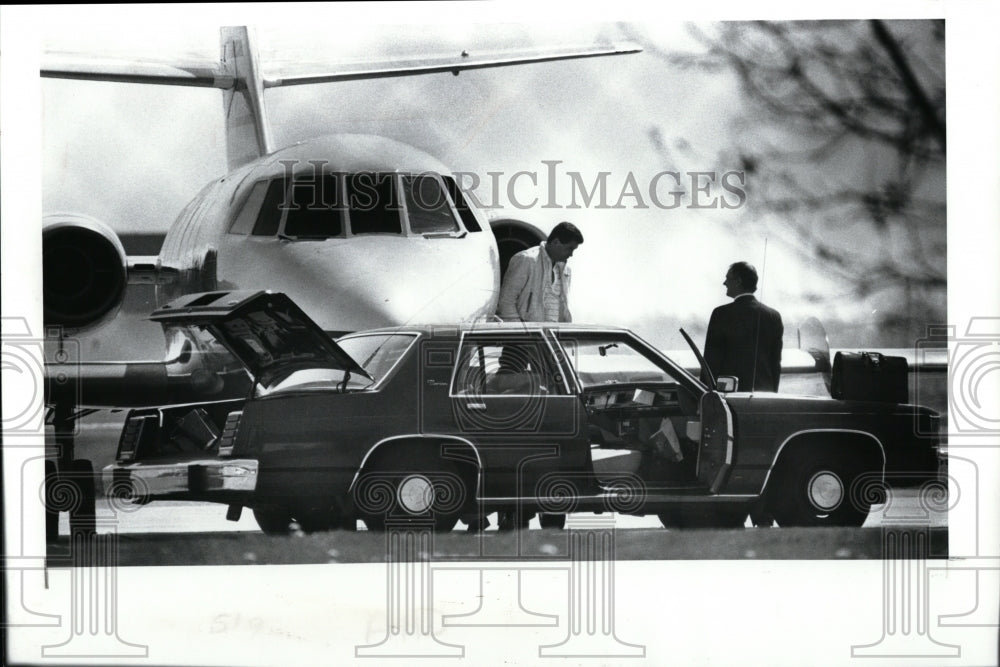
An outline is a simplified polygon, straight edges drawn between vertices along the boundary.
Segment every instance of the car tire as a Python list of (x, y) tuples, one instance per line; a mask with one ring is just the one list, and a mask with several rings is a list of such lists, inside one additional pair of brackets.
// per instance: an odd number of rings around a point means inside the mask
[[(363, 515), (363, 520), (369, 531), (384, 531), (388, 525), (387, 515), (392, 517), (394, 522), (403, 527), (410, 523), (415, 526), (431, 525), (436, 532), (448, 532), (454, 528), (462, 513), (462, 507), (466, 504), (468, 486), (458, 473), (456, 466), (448, 460), (433, 461), (433, 465), (426, 461), (408, 462), (404, 459), (393, 459), (378, 469), (392, 485), (392, 496), (388, 512)], [(441, 506), (442, 498), (448, 498), (449, 494), (458, 494), (459, 502), (445, 500), (445, 505)], [(462, 488), (447, 488), (454, 483), (460, 484)]]
[(288, 509), (276, 506), (255, 506), (253, 510), (254, 517), (262, 531), (267, 535), (288, 535), (290, 532), (290, 526), (292, 519), (291, 513)]
[(325, 511), (318, 509), (310, 509), (308, 510), (298, 510), (294, 512), (294, 520), (302, 531), (308, 534), (330, 530), (333, 524), (331, 516)]
[(736, 529), (744, 527), (748, 513), (747, 508), (714, 507), (710, 505), (688, 506), (672, 508), (658, 514), (658, 517), (665, 528), (685, 530), (696, 529)]
[(352, 515), (341, 517), (339, 521), (333, 525), (333, 529), (346, 531), (349, 532), (357, 532), (357, 519)]
[(336, 507), (330, 507), (326, 509), (318, 508), (299, 509), (293, 512), (294, 518), (303, 532), (308, 534), (333, 530), (344, 530), (353, 531), (357, 529), (356, 520), (352, 515), (348, 515)]
[(46, 537), (46, 541), (54, 541), (58, 539), (59, 535), (58, 527), (59, 521), (59, 512), (51, 507), (52, 503), (50, 498), (51, 488), (57, 481), (57, 469), (54, 461), (49, 460), (45, 460), (44, 467), (46, 488), (45, 503), (45, 515)]
[(555, 529), (559, 530), (564, 529), (566, 521), (566, 514), (543, 513), (539, 513), (538, 517), (540, 525), (543, 529)]
[(781, 527), (796, 526), (802, 527), (825, 526), (859, 527), (866, 521), (871, 505), (865, 497), (852, 498), (851, 487), (855, 480), (866, 471), (863, 464), (840, 453), (828, 452), (822, 454), (809, 456), (799, 453), (783, 465), (775, 487), (768, 492), (767, 510)]
[(79, 502), (70, 509), (69, 516), (71, 534), (84, 533), (93, 535), (96, 531), (96, 494), (94, 470), (91, 461), (86, 459), (75, 459), (68, 465), (68, 477), (79, 493)]

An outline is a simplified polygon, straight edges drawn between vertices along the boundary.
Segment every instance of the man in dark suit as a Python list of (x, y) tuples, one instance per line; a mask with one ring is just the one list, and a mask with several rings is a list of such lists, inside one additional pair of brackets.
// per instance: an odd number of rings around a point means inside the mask
[(759, 302), (753, 295), (757, 288), (758, 276), (754, 267), (747, 262), (737, 262), (730, 266), (724, 282), (728, 296), (734, 299), (732, 303), (718, 307), (712, 313), (707, 331), (704, 355), (707, 364), (716, 378), (723, 375), (738, 377), (740, 391), (777, 391), (779, 384), (783, 329), (782, 319), (777, 311)]

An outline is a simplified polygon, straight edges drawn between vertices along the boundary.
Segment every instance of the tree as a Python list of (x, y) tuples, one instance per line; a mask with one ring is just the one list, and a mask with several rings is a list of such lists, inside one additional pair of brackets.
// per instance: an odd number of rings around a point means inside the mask
[(690, 29), (704, 50), (683, 54), (665, 50), (627, 28), (649, 50), (672, 65), (734, 76), (748, 103), (733, 121), (734, 139), (718, 158), (720, 168), (738, 168), (746, 172), (749, 216), (738, 224), (778, 225), (778, 238), (808, 254), (817, 267), (850, 284), (851, 297), (879, 302), (882, 328), (901, 345), (923, 335), (927, 324), (943, 321), (945, 314), (946, 265), (944, 21), (871, 21), (724, 23)]

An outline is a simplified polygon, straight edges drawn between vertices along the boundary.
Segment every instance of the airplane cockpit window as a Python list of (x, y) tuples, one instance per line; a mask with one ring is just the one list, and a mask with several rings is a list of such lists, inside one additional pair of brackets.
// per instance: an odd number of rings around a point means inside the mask
[(347, 176), (347, 200), (349, 207), (350, 226), (352, 235), (375, 234), (402, 234), (402, 225), (400, 215), (401, 209), (393, 186), (394, 176), (390, 174), (358, 173)]
[(290, 206), (289, 205), (283, 233), (285, 237), (319, 239), (333, 237), (342, 237), (344, 225), (342, 219), (344, 208), (340, 187), (340, 176), (329, 174), (317, 179), (311, 179), (293, 182)]
[(267, 189), (263, 204), (258, 215), (252, 232), (253, 236), (275, 236), (278, 232), (285, 196), (286, 179), (282, 178), (272, 180)]
[(453, 202), (467, 231), (472, 232), (479, 232), (483, 230), (473, 210), (469, 207), (461, 190), (453, 177), (449, 176), (443, 176), (444, 181)]
[(410, 229), (413, 234), (450, 233), (460, 231), (446, 195), (440, 183), (432, 174), (422, 174), (420, 175), (404, 175), (402, 181)]
[(263, 202), (268, 189), (268, 181), (259, 181), (253, 185), (249, 194), (239, 213), (234, 220), (228, 233), (244, 235), (250, 234), (254, 227)]

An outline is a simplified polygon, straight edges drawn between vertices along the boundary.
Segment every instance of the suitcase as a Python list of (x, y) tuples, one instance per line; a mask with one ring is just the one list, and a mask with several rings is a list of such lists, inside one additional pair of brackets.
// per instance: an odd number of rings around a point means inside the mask
[(909, 403), (908, 378), (908, 364), (904, 357), (887, 356), (874, 352), (845, 353), (839, 351), (835, 356), (832, 370), (831, 387), (831, 396), (836, 399), (901, 403)]

